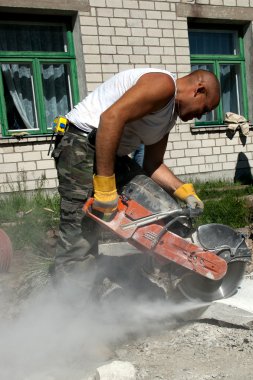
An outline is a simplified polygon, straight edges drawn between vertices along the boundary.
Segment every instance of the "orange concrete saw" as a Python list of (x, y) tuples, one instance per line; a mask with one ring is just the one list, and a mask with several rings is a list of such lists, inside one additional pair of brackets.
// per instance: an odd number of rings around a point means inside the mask
[(147, 176), (143, 175), (138, 175), (127, 184), (121, 193), (118, 211), (111, 221), (107, 222), (92, 213), (92, 207), (93, 198), (89, 198), (83, 208), (86, 215), (140, 251), (152, 255), (159, 261), (172, 263), (171, 275), (178, 289), (188, 298), (209, 301), (229, 296), (235, 292), (244, 274), (246, 262), (250, 260), (251, 254), (245, 242), (245, 237), (227, 226), (219, 224), (209, 224), (194, 228), (193, 221), (203, 211), (199, 209), (183, 208), (169, 195)]

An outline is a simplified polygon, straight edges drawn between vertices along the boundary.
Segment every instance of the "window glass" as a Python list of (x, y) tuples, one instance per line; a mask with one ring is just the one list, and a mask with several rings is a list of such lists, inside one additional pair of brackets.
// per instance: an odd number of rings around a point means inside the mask
[(70, 86), (69, 65), (65, 64), (42, 64), (41, 67), (43, 90), (44, 102), (45, 106), (46, 120), (49, 128), (53, 119), (58, 115), (65, 115), (69, 111), (72, 106), (72, 101), (71, 97)]
[(242, 99), (242, 85), (240, 69), (240, 65), (236, 64), (220, 64), (220, 78), (221, 86), (222, 100), (224, 117), (226, 112), (233, 112), (239, 114), (243, 114)]
[(246, 81), (243, 74), (245, 71), (245, 62), (242, 39), (240, 35), (240, 29), (233, 31), (230, 25), (228, 30), (223, 29), (224, 26), (212, 26), (212, 29), (206, 25), (199, 25), (195, 28), (192, 23), (189, 30), (189, 38), (192, 70), (201, 69), (207, 70), (212, 72), (216, 75), (220, 82), (221, 88), (221, 100), (217, 108), (213, 111), (203, 116), (200, 120), (196, 120), (196, 126), (207, 125), (219, 125), (224, 124), (224, 120), (226, 112), (233, 112), (247, 117)]
[(1, 68), (3, 80), (4, 94), (9, 130), (36, 129), (38, 128), (37, 124), (35, 104), (34, 94), (33, 75), (31, 65), (27, 64), (9, 63), (1, 64)]
[(22, 129), (30, 135), (46, 135), (52, 133), (52, 122), (57, 115), (65, 115), (79, 100), (76, 65), (72, 28), (72, 21), (70, 17), (58, 15), (34, 15), (2, 14), (0, 25), (0, 105), (0, 123), (1, 127), (0, 138), (9, 137)]
[(65, 36), (66, 32), (64, 26), (60, 25), (38, 25), (10, 24), (0, 23), (0, 51), (33, 51), (56, 52), (63, 52), (67, 51), (67, 48)]
[(212, 55), (216, 54), (223, 55), (237, 55), (239, 50), (237, 42), (238, 40), (237, 32), (233, 31), (214, 31), (216, 30), (208, 31), (199, 30), (189, 30), (189, 41), (191, 54), (198, 54), (207, 55), (212, 54)]

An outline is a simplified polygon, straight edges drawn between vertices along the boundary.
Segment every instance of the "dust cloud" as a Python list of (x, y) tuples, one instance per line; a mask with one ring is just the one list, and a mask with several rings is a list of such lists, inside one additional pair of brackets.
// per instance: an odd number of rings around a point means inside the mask
[(46, 288), (26, 299), (16, 316), (8, 319), (1, 317), (0, 322), (0, 380), (86, 380), (97, 365), (109, 360), (115, 347), (144, 335), (149, 334), (164, 327), (171, 328), (178, 322), (178, 318), (184, 313), (200, 307), (200, 305), (187, 302), (178, 303), (166, 300), (151, 300), (141, 295), (131, 297), (118, 294), (117, 298), (103, 301), (93, 302), (82, 293), (73, 287), (58, 289), (49, 284)]

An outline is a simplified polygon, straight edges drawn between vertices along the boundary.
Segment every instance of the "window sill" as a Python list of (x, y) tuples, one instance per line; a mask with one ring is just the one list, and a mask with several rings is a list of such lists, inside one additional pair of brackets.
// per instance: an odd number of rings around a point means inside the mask
[(0, 145), (15, 144), (21, 143), (25, 143), (30, 142), (28, 143), (37, 142), (50, 142), (51, 138), (52, 138), (52, 134), (45, 134), (43, 135), (27, 135), (15, 137), (16, 136), (5, 136), (7, 137), (1, 136), (0, 139)]
[[(212, 133), (219, 132), (224, 133), (228, 131), (228, 129), (226, 125), (210, 125), (208, 126), (191, 126), (190, 129), (193, 134), (204, 133)], [(250, 124), (250, 130), (253, 130), (253, 124)], [(238, 126), (237, 130), (241, 129)]]
[(205, 132), (209, 133), (218, 132), (225, 132), (227, 130), (227, 126), (223, 125), (208, 125), (210, 126), (204, 125), (205, 126), (197, 125), (199, 126), (193, 125), (195, 126), (191, 126), (190, 129), (192, 133), (201, 133)]

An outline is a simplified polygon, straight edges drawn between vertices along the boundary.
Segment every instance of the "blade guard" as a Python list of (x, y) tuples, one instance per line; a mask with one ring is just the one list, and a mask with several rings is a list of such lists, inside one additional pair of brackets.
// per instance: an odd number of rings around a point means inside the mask
[(117, 235), (142, 251), (148, 252), (161, 258), (169, 260), (212, 280), (219, 280), (224, 277), (227, 271), (227, 265), (226, 261), (211, 251), (205, 250), (194, 244), (167, 230), (158, 240), (156, 240), (163, 227), (163, 221), (152, 222), (144, 226), (138, 226), (133, 223), (130, 228), (124, 228), (123, 226), (131, 222), (140, 220), (142, 218), (153, 215), (152, 213), (141, 205), (131, 199), (126, 201), (119, 198), (118, 211), (111, 221), (108, 222), (104, 221), (92, 213), (93, 198), (89, 198), (85, 204), (83, 210), (87, 216), (91, 218), (107, 229), (113, 232)]

